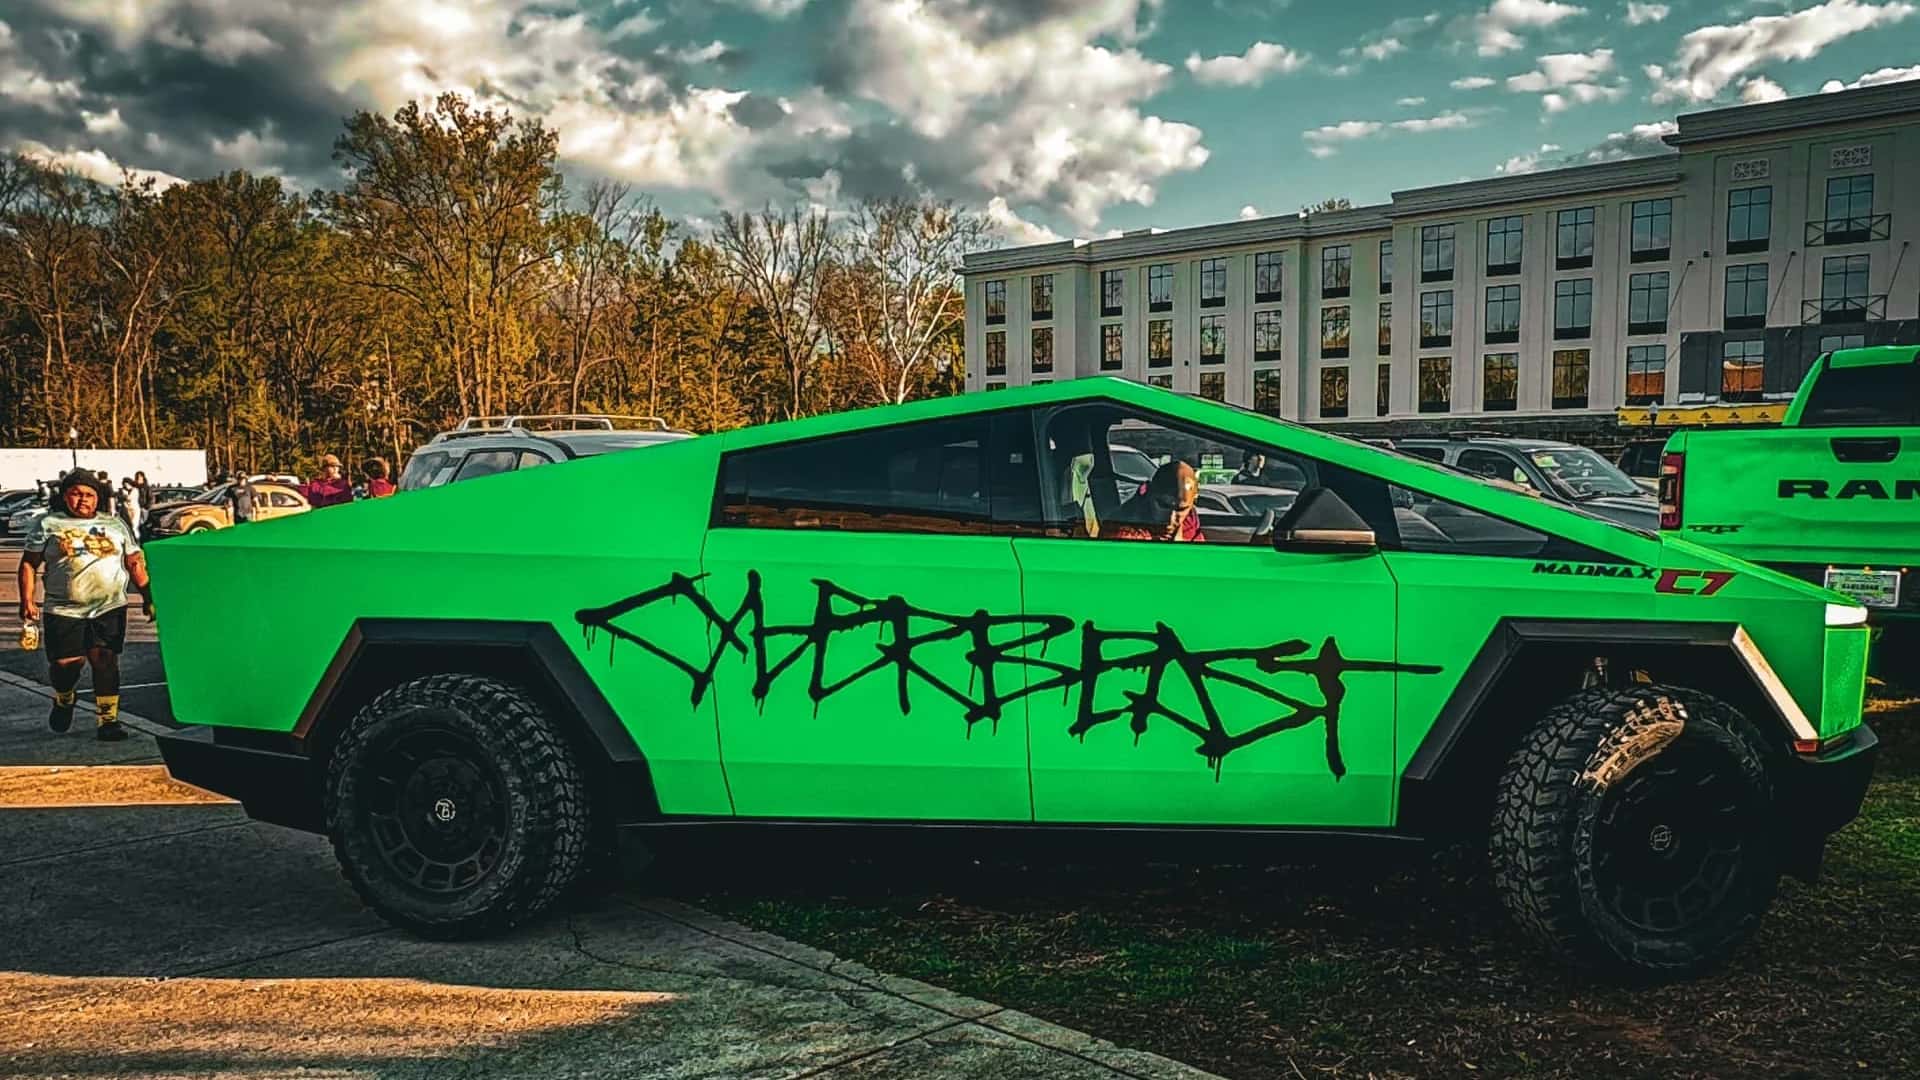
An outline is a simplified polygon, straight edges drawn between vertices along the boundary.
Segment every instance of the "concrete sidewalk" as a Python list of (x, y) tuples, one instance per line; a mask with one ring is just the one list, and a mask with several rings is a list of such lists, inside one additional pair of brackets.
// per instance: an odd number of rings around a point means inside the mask
[[(499, 940), (454, 944), (420, 941), (390, 929), (362, 908), (340, 877), (326, 839), (251, 822), (232, 804), (169, 802), (161, 778), (129, 772), (157, 761), (150, 725), (134, 716), (135, 737), (121, 744), (96, 744), (85, 705), (67, 736), (45, 730), (45, 691), (0, 677), (0, 766), (0, 845), (0, 1050), (0, 1076), (360, 1077), (782, 1077), (1201, 1078), (1205, 1073), (917, 982), (891, 977), (673, 902), (624, 893), (598, 897)], [(21, 808), (36, 771), (55, 767), (62, 806)]]

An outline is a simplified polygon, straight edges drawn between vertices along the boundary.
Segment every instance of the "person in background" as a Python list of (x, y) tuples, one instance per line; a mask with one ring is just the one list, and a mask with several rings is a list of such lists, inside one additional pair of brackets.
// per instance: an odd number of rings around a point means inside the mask
[(299, 490), (313, 508), (317, 508), (345, 503), (353, 501), (352, 486), (345, 476), (339, 457), (329, 453), (322, 456), (320, 475), (302, 485)]
[(113, 516), (119, 516), (118, 498), (111, 484), (108, 472), (101, 470), (94, 474), (97, 480), (97, 488), (101, 493), (101, 500), (99, 506), (100, 512)]
[(384, 498), (393, 495), (396, 489), (389, 477), (390, 468), (386, 460), (380, 457), (373, 457), (362, 466), (366, 477), (365, 484), (366, 497), (372, 499)]
[(1261, 485), (1266, 463), (1265, 455), (1254, 453), (1249, 455), (1233, 478), (1233, 484), (1254, 485)]
[(106, 742), (127, 738), (119, 719), (120, 654), (124, 646), (128, 584), (142, 589), (145, 615), (152, 619), (153, 607), (148, 575), (137, 541), (121, 520), (102, 512), (108, 494), (93, 475), (75, 469), (62, 480), (54, 506), (37, 520), (27, 536), (17, 576), (22, 623), (40, 620), (43, 614), (35, 598), (43, 566), (46, 592), (43, 643), (55, 696), (48, 722), (51, 730), (64, 733), (71, 727), (82, 666), (91, 666), (97, 716), (96, 738)]
[(227, 493), (227, 497), (233, 522), (237, 524), (251, 521), (253, 517), (255, 494), (249, 478), (243, 476), (231, 481)]
[(120, 518), (126, 522), (133, 536), (139, 537), (144, 503), (144, 494), (133, 478), (123, 478), (119, 493), (120, 505)]

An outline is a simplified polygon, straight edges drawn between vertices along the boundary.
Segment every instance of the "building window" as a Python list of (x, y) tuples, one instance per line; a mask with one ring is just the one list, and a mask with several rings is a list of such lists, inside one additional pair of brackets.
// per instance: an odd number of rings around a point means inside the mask
[(1594, 235), (1595, 209), (1590, 207), (1559, 211), (1557, 217), (1556, 265), (1560, 270), (1591, 267), (1594, 247)]
[(1628, 334), (1643, 334), (1664, 333), (1667, 328), (1669, 304), (1669, 271), (1660, 271), (1630, 275)]
[(1320, 414), (1322, 418), (1334, 419), (1348, 417), (1349, 384), (1348, 367), (1342, 366), (1322, 368), (1320, 375)]
[(1171, 311), (1173, 304), (1173, 267), (1169, 264), (1158, 264), (1147, 267), (1147, 278), (1148, 310), (1155, 313)]
[(1149, 374), (1147, 377), (1147, 385), (1170, 390), (1172, 387), (1172, 376), (1169, 374)]
[(1554, 350), (1552, 361), (1552, 407), (1557, 410), (1587, 408), (1589, 397), (1590, 353), (1588, 349)]
[(1148, 349), (1147, 366), (1151, 368), (1171, 367), (1172, 363), (1172, 320), (1163, 320), (1148, 321)]
[(1824, 354), (1843, 349), (1855, 349), (1865, 347), (1865, 334), (1825, 335), (1819, 339), (1819, 352)]
[(1421, 347), (1428, 348), (1450, 345), (1453, 327), (1453, 290), (1440, 290), (1422, 293), (1420, 303)]
[(1007, 385), (1005, 382), (990, 382), (985, 385), (985, 391), (996, 391), (1006, 389)]
[(1626, 404), (1630, 406), (1660, 404), (1664, 398), (1664, 381), (1666, 361), (1666, 346), (1662, 344), (1641, 346), (1630, 346), (1627, 351)]
[(1376, 415), (1384, 417), (1389, 414), (1391, 382), (1391, 364), (1383, 363), (1377, 365), (1376, 382)]
[(1124, 272), (1119, 270), (1101, 271), (1101, 315), (1106, 316), (1117, 316), (1123, 314)]
[(1764, 251), (1768, 249), (1770, 240), (1771, 203), (1771, 186), (1760, 186), (1729, 191), (1726, 253), (1737, 254)]
[(1006, 372), (1006, 333), (1001, 331), (987, 333), (985, 343), (986, 347), (985, 372), (988, 376), (1000, 375), (1004, 376)]
[(1377, 329), (1377, 354), (1382, 355), (1390, 355), (1392, 342), (1392, 302), (1380, 302)]
[(1524, 242), (1524, 216), (1508, 216), (1489, 220), (1487, 224), (1486, 257), (1486, 271), (1489, 276), (1518, 274), (1522, 269)]
[(1453, 277), (1455, 257), (1455, 226), (1451, 224), (1425, 226), (1421, 228), (1421, 282), (1451, 281)]
[(1054, 330), (1050, 326), (1031, 330), (1031, 370), (1036, 373), (1050, 373), (1053, 369)]
[(1204, 308), (1222, 307), (1226, 304), (1227, 281), (1227, 260), (1223, 258), (1213, 258), (1200, 261), (1200, 306)]
[(1451, 357), (1424, 357), (1419, 360), (1418, 409), (1420, 413), (1444, 413), (1450, 411), (1451, 373)]
[(1033, 379), (1030, 385), (1038, 386), (1045, 385), (1050, 385), (1052, 381), (1051, 379)]
[(1662, 261), (1669, 258), (1672, 232), (1672, 198), (1663, 198), (1633, 202), (1631, 209), (1630, 261), (1635, 262)]
[(1119, 324), (1104, 324), (1101, 328), (1102, 348), (1100, 366), (1101, 371), (1119, 371), (1123, 365), (1123, 326)]
[(1254, 326), (1254, 358), (1256, 362), (1275, 361), (1282, 358), (1283, 329), (1282, 312), (1275, 310), (1263, 310), (1255, 313)]
[(1283, 254), (1279, 252), (1262, 252), (1255, 255), (1255, 303), (1279, 302), (1283, 296), (1282, 281)]
[(1725, 278), (1724, 320), (1726, 329), (1747, 329), (1760, 328), (1765, 325), (1767, 307), (1768, 267), (1764, 262), (1731, 266), (1727, 268)]
[(1518, 353), (1499, 353), (1486, 355), (1483, 359), (1483, 410), (1488, 411), (1514, 411), (1517, 406), (1518, 374)]
[(1720, 400), (1727, 402), (1748, 402), (1761, 400), (1764, 392), (1765, 341), (1729, 341), (1724, 343)]
[(1322, 311), (1320, 352), (1323, 357), (1339, 358), (1348, 356), (1350, 340), (1350, 308), (1344, 305), (1326, 307)]
[(1870, 259), (1866, 254), (1823, 258), (1822, 290), (1820, 305), (1820, 322), (1860, 322), (1879, 315), (1884, 318), (1884, 309), (1873, 311), (1868, 289)]
[(1200, 372), (1198, 392), (1200, 397), (1217, 402), (1225, 402), (1225, 383), (1226, 373), (1220, 371)]
[(1486, 290), (1485, 315), (1485, 342), (1489, 344), (1516, 343), (1519, 337), (1521, 310), (1520, 289), (1518, 285), (1489, 286)]
[(1871, 235), (1874, 176), (1868, 175), (1828, 178), (1826, 192), (1825, 243), (1832, 244), (1868, 241)]
[(1053, 293), (1054, 279), (1052, 274), (1034, 276), (1030, 281), (1030, 295), (1031, 319), (1037, 321), (1052, 319), (1053, 313)]
[(1324, 248), (1321, 253), (1322, 285), (1322, 297), (1331, 298), (1347, 297), (1350, 293), (1351, 277), (1351, 245), (1337, 245)]
[(987, 324), (1003, 324), (1006, 320), (1007, 310), (1007, 289), (1005, 280), (990, 280), (985, 283), (985, 320)]
[(1591, 324), (1593, 285), (1592, 279), (1573, 279), (1555, 282), (1555, 323), (1554, 337), (1559, 340), (1591, 337)]
[(1378, 277), (1382, 293), (1390, 291), (1393, 281), (1393, 241), (1389, 239), (1379, 242), (1379, 256)]
[(1225, 316), (1220, 315), (1201, 316), (1199, 329), (1200, 363), (1204, 365), (1224, 364), (1226, 349), (1226, 339)]
[(1271, 368), (1254, 370), (1254, 392), (1253, 407), (1256, 412), (1275, 417), (1281, 416), (1281, 383), (1282, 373), (1280, 369)]

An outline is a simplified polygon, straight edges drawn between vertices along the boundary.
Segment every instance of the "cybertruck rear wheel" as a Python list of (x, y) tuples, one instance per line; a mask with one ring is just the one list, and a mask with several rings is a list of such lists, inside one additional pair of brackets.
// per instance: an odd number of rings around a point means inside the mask
[(536, 702), (518, 687), (476, 675), (446, 674), (416, 679), (386, 691), (359, 712), (342, 733), (329, 762), (326, 793), (327, 826), (344, 873), (364, 902), (391, 923), (430, 938), (464, 938), (499, 933), (538, 915), (568, 890), (580, 873), (589, 848), (591, 805), (584, 772), (570, 744)]
[(1624, 978), (1681, 979), (1717, 965), (1752, 934), (1774, 895), (1779, 871), (1771, 830), (1773, 794), (1759, 735), (1742, 713), (1707, 695), (1675, 687), (1646, 685), (1582, 691), (1551, 710), (1512, 758), (1500, 784), (1490, 850), (1496, 882), (1510, 911), (1529, 933), (1581, 966)]

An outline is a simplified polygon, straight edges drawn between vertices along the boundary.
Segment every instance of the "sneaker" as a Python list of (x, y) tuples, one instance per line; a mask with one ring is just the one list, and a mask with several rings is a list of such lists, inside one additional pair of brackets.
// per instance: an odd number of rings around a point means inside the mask
[(108, 721), (98, 725), (96, 732), (96, 739), (100, 741), (122, 741), (128, 737), (127, 732), (122, 723), (118, 721)]
[(48, 725), (51, 731), (58, 733), (68, 732), (72, 724), (74, 713), (74, 708), (72, 704), (63, 705), (56, 703), (51, 708), (48, 719)]

